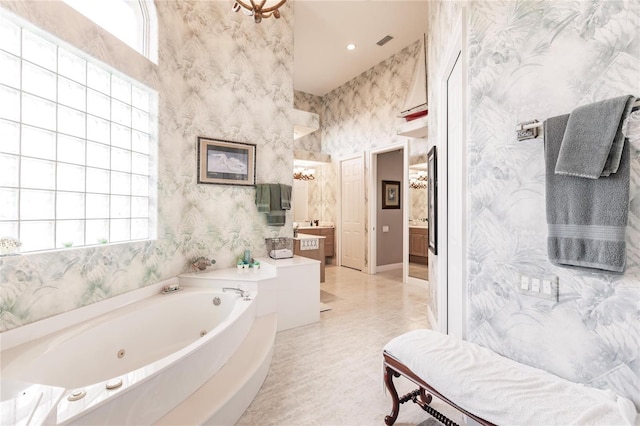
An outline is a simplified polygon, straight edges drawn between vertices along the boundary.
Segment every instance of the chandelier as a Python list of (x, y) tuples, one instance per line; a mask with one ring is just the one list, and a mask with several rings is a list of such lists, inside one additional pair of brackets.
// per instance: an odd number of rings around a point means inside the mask
[(276, 18), (280, 18), (280, 13), (278, 9), (280, 7), (287, 1), (285, 0), (249, 0), (249, 3), (242, 0), (236, 0), (233, 5), (233, 9), (236, 13), (241, 10), (249, 16), (253, 16), (255, 23), (260, 23), (263, 18), (267, 18), (273, 15)]
[(293, 175), (294, 179), (298, 180), (302, 180), (306, 181), (311, 180), (315, 180), (315, 169), (296, 168)]

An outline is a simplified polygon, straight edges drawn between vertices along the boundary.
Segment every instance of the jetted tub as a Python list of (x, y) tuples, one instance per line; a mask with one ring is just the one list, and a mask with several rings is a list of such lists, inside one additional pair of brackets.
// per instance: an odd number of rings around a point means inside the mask
[[(5, 379), (65, 388), (66, 392), (57, 407), (57, 424), (151, 424), (169, 412), (210, 379), (228, 361), (252, 328), (256, 315), (255, 291), (251, 293), (251, 301), (245, 301), (237, 292), (223, 292), (219, 289), (184, 287), (182, 291), (166, 294), (159, 294), (125, 306), (86, 322), (1, 352), (1, 377)], [(83, 393), (87, 394), (77, 400), (71, 401)]]

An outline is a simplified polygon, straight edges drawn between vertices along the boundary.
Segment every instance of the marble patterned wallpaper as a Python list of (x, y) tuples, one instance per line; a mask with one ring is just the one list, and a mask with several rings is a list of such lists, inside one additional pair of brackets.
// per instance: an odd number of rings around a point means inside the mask
[(221, 267), (229, 267), (247, 247), (256, 256), (265, 255), (264, 237), (292, 235), (290, 211), (284, 228), (267, 227), (264, 215), (258, 213), (254, 201), (254, 188), (248, 187), (196, 184), (196, 136), (204, 136), (257, 144), (257, 182), (292, 183), (293, 143), (289, 114), (293, 106), (293, 5), (285, 5), (280, 20), (270, 19), (258, 25), (245, 15), (233, 13), (226, 2), (202, 1), (157, 1), (159, 28), (159, 65), (155, 66), (60, 2), (1, 2), (0, 7), (10, 10), (108, 64), (158, 90), (159, 94), (158, 200), (158, 239), (154, 241), (121, 244), (0, 258), (0, 332), (92, 303), (172, 277), (186, 270), (191, 260), (200, 255), (213, 257)]
[[(636, 1), (471, 1), (466, 3), (468, 22), (468, 179), (469, 191), (468, 232), (468, 338), (510, 358), (544, 369), (567, 379), (613, 390), (633, 400), (640, 409), (640, 150), (632, 148), (630, 212), (626, 235), (627, 247), (627, 270), (620, 274), (557, 267), (548, 261), (546, 252), (545, 181), (542, 139), (517, 143), (513, 125), (522, 121), (567, 113), (579, 105), (624, 94), (640, 94), (640, 4)], [(429, 59), (436, 62), (447, 40), (439, 35), (454, 24), (461, 2), (439, 2), (432, 6)], [(554, 303), (519, 293), (516, 289), (520, 274), (551, 274), (559, 276), (559, 303)], [(430, 133), (437, 134), (437, 121), (431, 120)]]

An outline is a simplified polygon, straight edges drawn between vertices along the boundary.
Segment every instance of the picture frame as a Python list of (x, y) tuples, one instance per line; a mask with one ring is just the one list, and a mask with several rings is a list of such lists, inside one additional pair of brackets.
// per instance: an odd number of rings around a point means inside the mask
[(255, 144), (236, 142), (204, 137), (197, 137), (197, 160), (198, 166), (197, 183), (202, 184), (211, 184), (255, 186), (256, 148)]
[(437, 153), (436, 148), (434, 145), (428, 153), (428, 246), (430, 251), (435, 255), (437, 255)]
[(400, 209), (401, 205), (401, 186), (399, 181), (394, 181), (382, 180), (382, 209)]

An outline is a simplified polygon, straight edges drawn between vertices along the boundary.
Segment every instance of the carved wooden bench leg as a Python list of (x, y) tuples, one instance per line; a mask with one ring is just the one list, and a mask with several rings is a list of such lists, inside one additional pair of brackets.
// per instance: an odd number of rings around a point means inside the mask
[(388, 390), (391, 395), (392, 401), (392, 409), (390, 414), (384, 418), (386, 426), (392, 426), (395, 422), (398, 416), (400, 403), (397, 391), (393, 382), (393, 376), (398, 377), (401, 375), (389, 367), (385, 365), (384, 378), (385, 384)]

